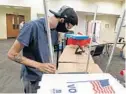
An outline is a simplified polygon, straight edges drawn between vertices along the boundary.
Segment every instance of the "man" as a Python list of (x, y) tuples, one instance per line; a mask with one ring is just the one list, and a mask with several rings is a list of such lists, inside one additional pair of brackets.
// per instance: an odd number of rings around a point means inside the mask
[[(37, 91), (38, 82), (40, 81), (43, 73), (51, 73), (49, 74), (55, 73), (56, 67), (56, 65), (51, 63), (49, 63), (49, 53), (48, 42), (47, 33), (45, 25), (45, 20), (46, 19), (42, 18), (41, 19), (29, 22), (24, 25), (19, 35), (14, 43), (10, 49), (8, 53), (8, 58), (18, 63), (22, 64), (21, 78), (23, 79), (24, 85), (24, 89), (25, 93), (36, 93)], [(50, 17), (49, 16), (49, 21), (50, 29), (56, 29), (56, 31), (63, 32), (65, 33), (66, 32), (73, 27), (73, 26), (78, 24), (78, 18), (76, 13), (72, 8), (65, 6), (63, 6), (57, 13), (51, 10), (49, 11), (55, 15)], [(20, 53), (20, 52), (23, 48), (23, 57)]]
[(25, 22), (26, 21), (22, 20), (19, 26), (19, 30), (21, 30), (25, 23)]

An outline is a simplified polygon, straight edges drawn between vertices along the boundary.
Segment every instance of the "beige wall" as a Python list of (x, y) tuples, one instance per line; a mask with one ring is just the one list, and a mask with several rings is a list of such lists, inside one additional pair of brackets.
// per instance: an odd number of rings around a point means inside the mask
[(3, 12), (2, 14), (1, 12), (4, 11), (0, 9), (0, 35), (0, 39), (6, 39), (7, 37), (6, 26), (6, 22), (5, 19), (6, 21), (6, 17)]
[(0, 39), (7, 39), (7, 32), (6, 19), (6, 14), (13, 14), (15, 12), (19, 14), (20, 15), (25, 15), (25, 20), (28, 21), (30, 20), (30, 10), (14, 9), (8, 8), (4, 8), (0, 7)]
[[(101, 26), (100, 39), (103, 40), (107, 40), (105, 41), (109, 40), (107, 41), (114, 40), (115, 36), (116, 33), (114, 33), (115, 29), (117, 16), (109, 15), (98, 15), (96, 19), (96, 20), (100, 20), (101, 22)], [(89, 15), (85, 18), (87, 18), (87, 21), (93, 20), (93, 16), (89, 16)], [(107, 28), (106, 29), (105, 24), (109, 24), (109, 28)]]
[(80, 32), (86, 35), (86, 27), (85, 29), (86, 25), (86, 16), (82, 15), (81, 13), (77, 13), (78, 15), (78, 26), (77, 26), (73, 28), (75, 32), (76, 33)]
[[(125, 12), (125, 17), (123, 21), (124, 21), (123, 24), (124, 26), (125, 24), (125, 27), (122, 27), (121, 30), (120, 36), (123, 37), (125, 37), (125, 41), (126, 39), (126, 11)], [(126, 2), (124, 2), (126, 1), (122, 2), (122, 10), (125, 9), (126, 10)]]
[(121, 28), (120, 37), (125, 37), (126, 39), (126, 26)]
[[(109, 40), (107, 41), (114, 40), (115, 39), (115, 35), (116, 35), (115, 31), (116, 21), (118, 16), (112, 15), (97, 15), (96, 20), (100, 20), (101, 22), (101, 26), (100, 39), (103, 40), (107, 40), (105, 41)], [(93, 18), (94, 16), (88, 14), (88, 15), (84, 13), (78, 13), (79, 22), (78, 26), (76, 26), (72, 29), (76, 32), (74, 33), (81, 32), (84, 34), (86, 34), (87, 30), (86, 32), (85, 26), (86, 28), (85, 21), (88, 22), (92, 20), (93, 20)], [(105, 25), (108, 24), (109, 26), (109, 28), (106, 28)]]
[[(112, 1), (114, 0), (46, 0), (48, 5), (48, 8), (53, 10), (55, 11), (59, 9), (62, 5), (67, 5), (73, 7), (76, 11), (87, 12), (94, 12), (94, 8), (96, 4), (99, 6), (98, 13), (112, 14), (119, 15), (120, 13), (120, 11), (122, 6), (121, 2), (120, 2), (117, 0)], [(44, 12), (43, 5), (43, 1), (41, 0), (37, 0), (37, 3), (36, 0), (1, 0), (0, 3), (0, 5), (6, 5), (15, 6), (19, 6), (30, 7), (31, 9), (31, 15), (30, 13), (31, 19), (35, 19), (37, 18), (37, 14), (43, 14)], [(0, 24), (2, 24), (0, 27), (4, 27), (2, 31), (3, 32), (0, 32), (0, 36), (0, 38), (5, 38), (6, 36), (5, 32), (6, 32), (5, 26), (6, 27), (4, 23), (5, 23), (4, 19), (5, 20), (4, 16), (1, 15), (5, 15), (4, 11), (3, 11), (0, 9), (0, 13), (2, 11), (0, 14), (0, 20), (4, 20), (2, 21), (0, 21)], [(82, 30), (83, 22), (81, 23), (80, 21), (80, 25), (79, 27), (75, 27), (80, 31)], [(79, 20), (83, 19), (83, 18), (84, 17), (80, 16)], [(1, 33), (3, 33), (5, 34), (1, 34)], [(20, 12), (19, 10), (18, 12)], [(81, 20), (83, 21), (85, 20)]]
[[(121, 4), (122, 3), (118, 1), (120, 0), (46, 0), (48, 5), (48, 8), (51, 9), (55, 10), (55, 11), (59, 9), (62, 5), (67, 5), (73, 7), (76, 11), (91, 12), (93, 11), (94, 13), (94, 9), (96, 8), (94, 8), (96, 4), (99, 6), (98, 12), (100, 13), (115, 14), (117, 15), (120, 14)], [(38, 1), (34, 0), (0, 0), (0, 5), (6, 5), (15, 6), (19, 6), (30, 7), (31, 9), (31, 19), (36, 19), (37, 17), (37, 13), (42, 14), (44, 13), (43, 0), (36, 0)]]
[[(36, 19), (37, 17), (38, 12), (39, 14), (43, 14), (44, 12), (44, 11), (43, 7), (44, 9), (43, 4), (43, 0), (0, 0), (0, 5), (14, 6), (27, 7), (31, 8), (31, 14), (30, 15), (32, 20)], [(56, 0), (52, 0), (54, 1)], [(48, 0), (46, 0), (46, 1), (47, 1)]]
[(121, 2), (116, 0), (112, 1), (114, 0), (48, 0), (48, 5), (49, 9), (52, 9), (56, 11), (62, 6), (65, 5), (69, 6), (73, 8), (77, 11), (88, 12), (94, 12), (96, 7), (97, 4), (98, 6), (98, 11), (96, 12), (100, 13), (111, 14), (119, 15), (120, 13), (120, 9), (121, 11), (122, 6)]

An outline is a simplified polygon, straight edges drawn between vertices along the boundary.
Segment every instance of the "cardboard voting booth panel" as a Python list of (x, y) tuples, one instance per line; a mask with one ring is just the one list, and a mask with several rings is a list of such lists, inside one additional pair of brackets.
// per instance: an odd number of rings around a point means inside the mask
[[(74, 72), (85, 72), (86, 70), (86, 68), (87, 64), (83, 64), (79, 63), (80, 64), (76, 63), (59, 63), (59, 67), (58, 68), (57, 73), (61, 73)], [(89, 64), (88, 71), (86, 72), (91, 73), (102, 73), (103, 72), (100, 67), (96, 64)]]
[[(75, 51), (77, 47), (76, 46), (68, 45), (70, 46), (66, 46), (64, 50), (59, 59), (59, 63), (85, 63), (86, 65), (88, 58), (88, 51), (89, 49), (85, 47), (84, 50), (85, 52), (81, 55), (77, 55), (76, 56)], [(89, 61), (90, 63), (94, 63), (94, 62), (91, 55), (90, 56), (90, 60)]]
[(38, 89), (37, 94), (126, 94), (126, 91), (124, 87), (119, 83), (118, 82), (116, 79), (109, 74), (105, 74), (101, 73), (103, 74), (44, 74), (40, 83), (39, 82), (40, 89)]

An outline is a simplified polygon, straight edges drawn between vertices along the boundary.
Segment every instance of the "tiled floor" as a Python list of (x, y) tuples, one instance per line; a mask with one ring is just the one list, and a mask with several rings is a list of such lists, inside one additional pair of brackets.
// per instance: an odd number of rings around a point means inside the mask
[(14, 40), (15, 39), (11, 39), (7, 40), (0, 40), (0, 93), (22, 93), (23, 91), (23, 86), (20, 80), (20, 64), (18, 64), (12, 61), (7, 58), (7, 53), (12, 44), (13, 44)]
[[(12, 44), (13, 44), (14, 40), (15, 39), (11, 39), (7, 40), (0, 40), (0, 93), (22, 93), (23, 91), (23, 86), (20, 79), (20, 64), (18, 64), (12, 61), (7, 58), (7, 53)], [(110, 73), (119, 80), (122, 81), (123, 81), (123, 79), (119, 74), (120, 70), (125, 68), (124, 60), (123, 59), (119, 57), (119, 50), (116, 50), (115, 54), (108, 70), (109, 74)], [(102, 57), (101, 55), (101, 61), (99, 57), (94, 57), (94, 61), (100, 66), (103, 71), (104, 71), (105, 67), (107, 63), (108, 57), (103, 55)]]
[[(120, 75), (120, 71), (123, 69), (125, 69), (125, 60), (124, 59), (120, 57), (120, 49), (117, 47), (116, 46), (114, 53), (114, 54), (109, 67), (108, 68), (107, 72), (109, 73), (118, 79), (119, 81), (124, 83), (124, 78)], [(97, 57), (95, 57), (93, 58), (96, 64), (97, 63), (103, 71), (105, 71), (108, 61), (109, 57), (108, 55), (101, 55), (101, 58)], [(112, 51), (112, 46), (109, 50), (109, 55), (110, 55)]]

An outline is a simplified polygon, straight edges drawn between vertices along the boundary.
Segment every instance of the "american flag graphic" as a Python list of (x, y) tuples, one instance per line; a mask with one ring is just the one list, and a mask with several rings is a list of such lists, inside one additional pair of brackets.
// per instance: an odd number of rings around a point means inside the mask
[(115, 92), (112, 87), (109, 83), (109, 80), (107, 79), (103, 80), (101, 80), (91, 81), (92, 87), (93, 85), (93, 89), (95, 92), (95, 94), (115, 94)]

